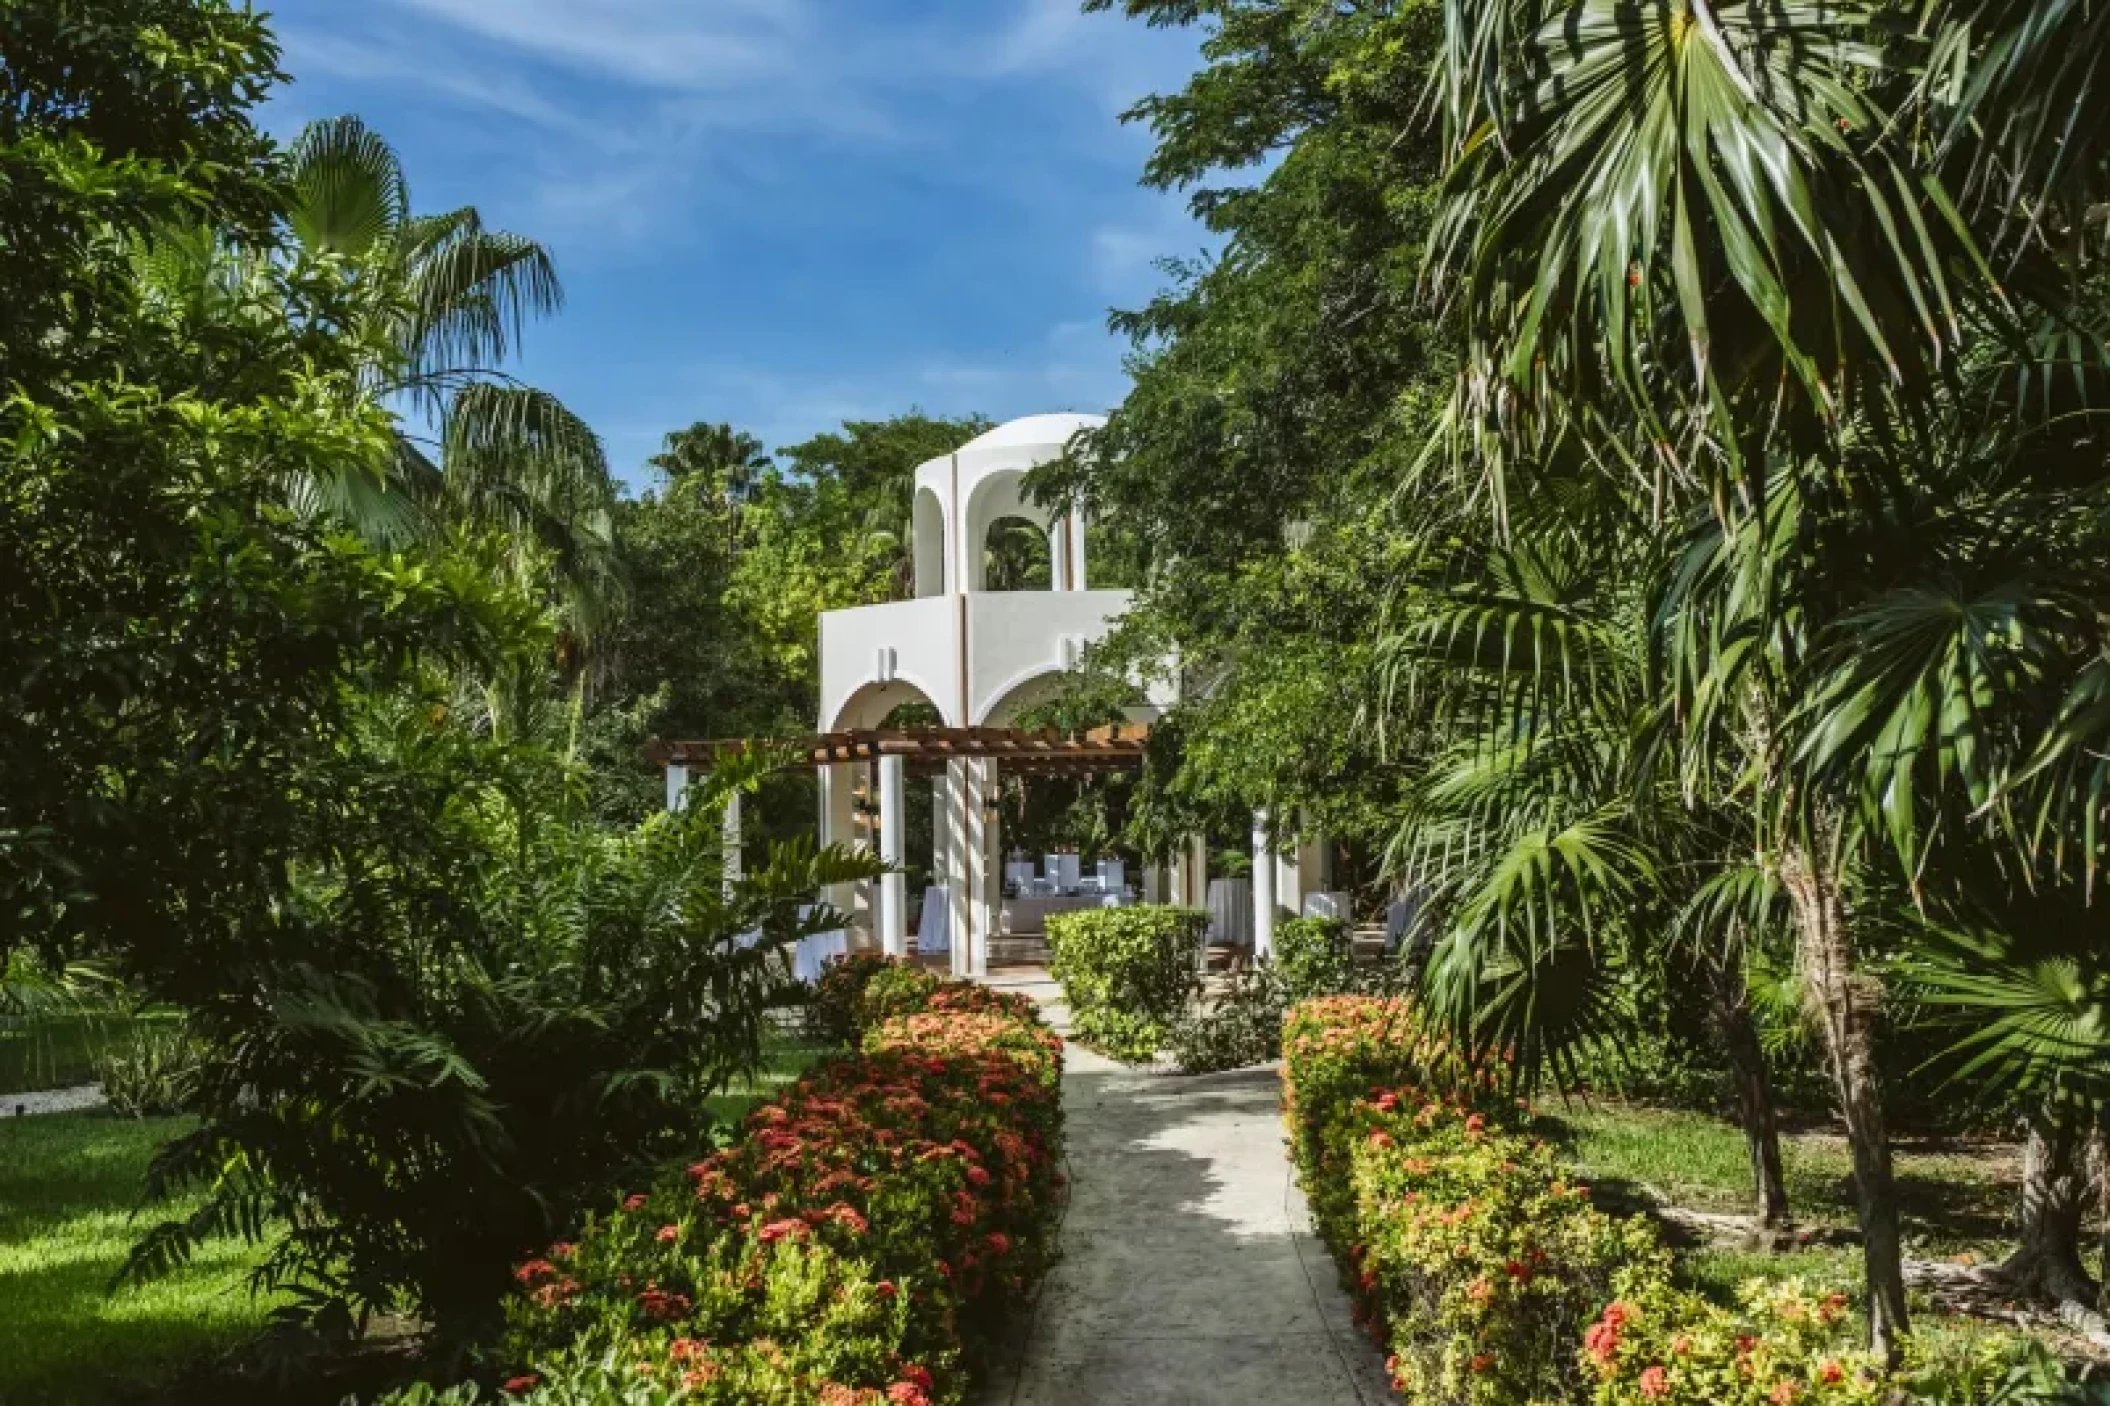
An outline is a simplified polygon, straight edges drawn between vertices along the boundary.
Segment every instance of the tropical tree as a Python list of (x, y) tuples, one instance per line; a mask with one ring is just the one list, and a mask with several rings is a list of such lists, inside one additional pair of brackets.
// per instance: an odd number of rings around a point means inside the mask
[(728, 558), (738, 556), (743, 512), (775, 465), (759, 438), (725, 423), (698, 422), (683, 430), (666, 435), (662, 451), (646, 462), (682, 492), (701, 495), (724, 517)]
[[(2026, 67), (2080, 98), (2090, 82), (2037, 40), (2077, 21), (2057, 7), (1931, 8), (1928, 42), (1888, 38), (1882, 7), (1576, 6), (1496, 0), (1451, 8), (1438, 73), (1453, 160), (1448, 199), (1430, 270), (1464, 317), (1469, 353), (1450, 416), (1457, 493), (1479, 496), (1495, 513), (1578, 476), (1619, 480), (1659, 523), (1681, 524), (1691, 548), (1664, 591), (1660, 637), (1684, 749), (1709, 768), (1730, 757), (1761, 802), (1761, 854), (1794, 911), (1802, 967), (1853, 1149), (1875, 1346), (1893, 1354), (1906, 1325), (1895, 1203), (1874, 1050), (1878, 1006), (1858, 935), (1871, 906), (1854, 878), (1859, 862), (1895, 862), (1919, 882), (1923, 819), (1985, 810), (2030, 726), (2026, 682), (2072, 673), (2044, 649), (2069, 617), (2052, 594), (1994, 566), (2017, 524), (1981, 492), (1986, 449), (2047, 530), (2059, 516), (2012, 451), (2075, 427), (2038, 416), (2045, 386), (2098, 360), (2074, 326), (2053, 248), (2081, 255), (2079, 196), (2100, 178), (2099, 127), (2054, 157), (2033, 114), (2044, 109), (2008, 81)], [(1950, 186), (1955, 170), (2000, 171), (2029, 183), (2035, 239), (2013, 240), (2007, 276), (1995, 279), (1987, 252), (2012, 227), (2009, 212)], [(2033, 395), (1988, 396), (1975, 368), (1995, 363)], [(1945, 518), (1933, 552), (1901, 530)], [(2053, 534), (2091, 564), (2095, 547)]]
[(312, 123), (289, 151), (293, 197), (285, 218), (297, 247), (310, 255), (341, 258), (355, 273), (363, 294), (354, 340), (369, 349), (368, 390), (378, 399), (401, 407), (405, 420), (392, 470), (382, 481), (345, 479), (311, 484), (314, 502), (386, 542), (449, 522), (500, 528), (518, 542), (523, 570), (532, 554), (552, 567), (574, 629), (585, 634), (604, 625), (621, 595), (611, 540), (614, 487), (599, 437), (552, 394), (522, 383), (504, 370), (532, 319), (556, 312), (564, 300), (552, 257), (542, 245), (525, 236), (489, 227), (473, 206), (435, 215), (417, 214), (401, 159), (380, 134), (350, 116)]

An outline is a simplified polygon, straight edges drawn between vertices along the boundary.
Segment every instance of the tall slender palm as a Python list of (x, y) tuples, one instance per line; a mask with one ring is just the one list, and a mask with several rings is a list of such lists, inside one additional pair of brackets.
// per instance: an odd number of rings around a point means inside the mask
[(711, 505), (726, 518), (728, 560), (738, 555), (744, 511), (760, 488), (765, 476), (774, 468), (774, 461), (760, 439), (727, 423), (698, 422), (683, 430), (667, 434), (661, 451), (647, 462), (672, 482), (685, 482), (710, 495)]
[[(1912, 34), (1878, 3), (1724, 5), (1708, 0), (1452, 0), (1439, 75), (1455, 162), (1431, 279), (1459, 300), (1470, 348), (1450, 426), (1462, 491), (1504, 507), (1574, 477), (1616, 476), (1655, 521), (1693, 534), (1685, 564), (1667, 580), (1658, 641), (1682, 749), (1688, 757), (1743, 756), (1759, 797), (1763, 858), (1793, 908), (1803, 975), (1820, 1022), (1854, 1156), (1875, 1346), (1893, 1353), (1907, 1325), (1888, 1149), (1873, 1055), (1875, 1001), (1859, 956), (1850, 857), (1882, 848), (1916, 878), (1919, 822), (1943, 813), (1952, 829), (2001, 794), (2033, 679), (2060, 676), (2062, 663), (2033, 656), (2062, 613), (2042, 585), (1972, 576), (2004, 528), (1990, 516), (1956, 514), (1946, 559), (1900, 547), (1905, 526), (1939, 521), (1914, 509), (1972, 500), (1946, 435), (1992, 419), (1998, 444), (2022, 436), (2015, 407), (1967, 395), (1971, 359), (1989, 345), (2023, 348), (2014, 369), (2022, 383), (2048, 385), (2046, 350), (2069, 336), (2070, 275), (2086, 272), (2089, 202), (2103, 187), (2106, 122), (2101, 10), (2057, 0), (1935, 1)], [(2006, 240), (2009, 253), (1998, 277), (1988, 252)], [(2016, 591), (2045, 609), (2017, 612)]]
[(497, 525), (551, 559), (576, 629), (596, 626), (620, 597), (609, 531), (615, 489), (600, 439), (551, 394), (522, 383), (502, 368), (517, 350), (527, 322), (561, 308), (562, 292), (549, 251), (525, 236), (490, 228), (472, 206), (437, 215), (416, 214), (400, 158), (384, 139), (354, 116), (311, 123), (292, 146), (291, 234), (308, 253), (336, 256), (352, 266), (361, 285), (367, 326), (356, 330), (374, 343), (373, 392), (406, 412), (395, 472), (378, 493), (356, 482), (318, 488), (319, 504), (344, 514), (365, 530), (387, 538), (445, 521)]

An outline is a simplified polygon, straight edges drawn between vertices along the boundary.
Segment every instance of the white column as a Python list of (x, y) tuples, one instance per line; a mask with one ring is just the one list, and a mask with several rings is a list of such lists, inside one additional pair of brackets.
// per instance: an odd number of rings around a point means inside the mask
[(1264, 807), (1255, 811), (1253, 821), (1252, 883), (1253, 891), (1254, 944), (1256, 957), (1271, 957), (1275, 920), (1277, 867), (1269, 811)]
[(966, 760), (949, 760), (942, 784), (942, 803), (949, 817), (945, 829), (945, 865), (951, 887), (948, 917), (952, 976), (963, 979), (970, 972), (973, 932), (969, 848), (976, 827), (969, 814), (973, 788), (969, 769), (975, 764)]
[(1050, 577), (1050, 590), (1060, 592), (1071, 590), (1069, 564), (1068, 518), (1061, 518), (1049, 522), (1047, 530), (1051, 570)]
[(742, 795), (736, 790), (727, 800), (722, 829), (722, 882), (725, 895), (730, 899), (743, 874), (742, 843)]
[(685, 764), (671, 763), (665, 769), (666, 807), (669, 812), (678, 812), (686, 809), (686, 793), (689, 782), (689, 770)]
[(949, 853), (950, 842), (949, 835), (953, 812), (948, 802), (948, 777), (941, 774), (933, 778), (932, 791), (932, 882), (937, 885), (950, 884)]
[(1188, 852), (1184, 868), (1186, 885), (1179, 900), (1185, 907), (1206, 908), (1209, 878), (1207, 841), (1204, 835), (1192, 835), (1187, 840)]
[(1165, 889), (1163, 868), (1155, 862), (1146, 861), (1142, 867), (1141, 885), (1143, 902), (1147, 904), (1157, 904), (1163, 902)]
[(1001, 848), (1000, 821), (995, 809), (997, 794), (997, 764), (993, 759), (979, 758), (967, 761), (968, 793), (965, 811), (968, 833), (965, 849), (968, 922), (967, 975), (978, 979), (987, 977), (990, 941), (998, 926), (1001, 901)]
[(1089, 590), (1086, 557), (1086, 537), (1084, 517), (1081, 512), (1072, 512), (1066, 520), (1073, 550), (1073, 569), (1071, 573), (1070, 589), (1076, 591)]
[[(855, 770), (851, 765), (838, 763), (821, 765), (817, 772), (819, 787), (819, 836), (821, 844), (854, 847), (857, 842), (854, 802)], [(845, 922), (854, 926), (858, 884), (845, 883), (830, 886), (825, 896), (829, 904), (843, 915)]]
[(883, 949), (891, 957), (907, 956), (905, 875), (902, 871), (905, 797), (904, 760), (899, 754), (882, 756), (877, 765), (880, 792), (879, 857), (889, 868), (879, 881), (879, 937)]

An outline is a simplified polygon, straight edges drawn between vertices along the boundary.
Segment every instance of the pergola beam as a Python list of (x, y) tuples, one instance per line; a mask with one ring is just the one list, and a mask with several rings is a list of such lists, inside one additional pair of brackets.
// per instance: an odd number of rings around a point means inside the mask
[(954, 760), (993, 758), (1024, 774), (1078, 775), (1136, 767), (1142, 762), (1149, 734), (1148, 725), (1130, 723), (1098, 728), (1077, 735), (1053, 729), (945, 728), (851, 730), (794, 739), (735, 739), (693, 742), (652, 742), (647, 755), (660, 766), (707, 766), (727, 756), (754, 751), (779, 751), (786, 757), (782, 769), (899, 757), (916, 775), (940, 768)]

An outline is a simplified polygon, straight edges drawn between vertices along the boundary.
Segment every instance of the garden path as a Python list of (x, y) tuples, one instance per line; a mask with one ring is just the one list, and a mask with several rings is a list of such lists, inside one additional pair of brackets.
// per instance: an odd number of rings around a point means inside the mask
[[(1354, 1328), (1329, 1255), (1314, 1234), (1284, 1148), (1273, 1069), (1184, 1078), (1131, 1070), (1072, 1045), (1064, 1078), (1071, 1194), (1061, 1233), (1062, 1258), (1046, 1282), (1012, 1361), (993, 1374), (980, 1406), (1164, 1406), (1293, 1403), (1297, 1406), (1374, 1406), (1394, 1399), (1376, 1349)], [(990, 984), (1035, 994), (1060, 1030), (1066, 1025), (1059, 992), (1040, 972), (1012, 970), (997, 973)]]

